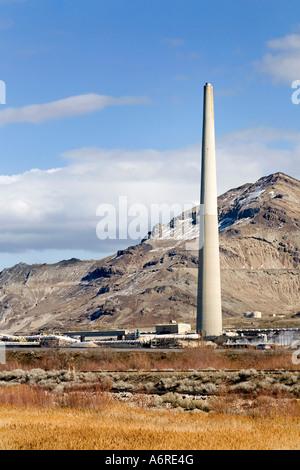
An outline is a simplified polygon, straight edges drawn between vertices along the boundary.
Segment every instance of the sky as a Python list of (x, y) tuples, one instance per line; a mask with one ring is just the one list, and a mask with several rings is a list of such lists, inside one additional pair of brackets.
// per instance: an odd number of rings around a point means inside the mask
[[(32, 263), (52, 263), (68, 258), (100, 259), (137, 242), (126, 230), (142, 211), (148, 216), (148, 225), (135, 227), (137, 233), (148, 232), (156, 221), (152, 214), (153, 205), (192, 206), (199, 203), (200, 159), (201, 154), (203, 87), (207, 81), (213, 84), (214, 94), (218, 194), (279, 171), (300, 179), (300, 5), (298, 0), (84, 0), (0, 0), (0, 270), (21, 262)], [(108, 213), (112, 232), (99, 236), (99, 224)]]

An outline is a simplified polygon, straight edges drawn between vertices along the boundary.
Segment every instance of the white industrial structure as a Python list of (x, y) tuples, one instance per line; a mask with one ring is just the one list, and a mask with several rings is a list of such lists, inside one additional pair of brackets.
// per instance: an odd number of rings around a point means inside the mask
[(178, 334), (180, 335), (185, 334), (191, 331), (191, 325), (186, 323), (180, 323), (182, 322), (177, 323), (172, 321), (173, 322), (168, 322), (170, 323), (156, 325), (156, 334)]
[(217, 195), (215, 144), (214, 114), (213, 91), (213, 86), (208, 82), (204, 88), (203, 123), (202, 148), (201, 177), (200, 218), (199, 251), (198, 286), (197, 311), (197, 333), (205, 338), (221, 336), (222, 332), (221, 284), (220, 276), (219, 241), (218, 226)]
[(256, 318), (254, 319), (262, 318), (262, 313), (259, 311), (252, 311), (250, 312), (245, 312), (244, 315), (245, 318)]

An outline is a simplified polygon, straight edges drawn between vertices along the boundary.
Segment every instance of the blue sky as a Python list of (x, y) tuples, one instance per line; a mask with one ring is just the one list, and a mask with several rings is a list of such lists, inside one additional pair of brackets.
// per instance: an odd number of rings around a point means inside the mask
[(96, 235), (97, 209), (101, 204), (118, 204), (119, 196), (126, 195), (129, 204), (178, 203), (187, 204), (198, 201), (203, 85), (209, 81), (214, 87), (218, 176), (219, 193), (278, 170), (300, 178), (300, 141), (299, 126), (300, 106), (292, 103), (292, 81), (300, 79), (300, 6), (298, 0), (212, 0), (208, 2), (198, 0), (0, 0), (0, 79), (6, 84), (6, 104), (0, 104), (1, 169), (0, 174), (0, 268), (20, 262), (52, 262), (71, 257), (99, 258), (131, 243), (127, 240), (99, 240)]

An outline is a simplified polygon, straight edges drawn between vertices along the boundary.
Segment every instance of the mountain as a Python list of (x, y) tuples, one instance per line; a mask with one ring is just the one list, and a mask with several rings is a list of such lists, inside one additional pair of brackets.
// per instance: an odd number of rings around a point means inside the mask
[[(198, 224), (201, 208), (196, 207), (165, 224), (154, 227), (142, 243), (119, 251), (114, 255), (101, 260), (82, 261), (77, 259), (65, 260), (52, 265), (42, 264), (29, 265), (21, 263), (0, 273), (0, 332), (17, 334), (51, 330), (122, 328), (150, 326), (162, 322), (173, 320), (195, 323), (196, 307), (198, 252)], [(254, 184), (249, 183), (226, 192), (218, 198), (223, 319), (242, 318), (244, 312), (258, 310), (266, 317), (272, 314), (285, 314), (288, 318), (296, 315), (300, 310), (299, 288), (300, 284), (300, 181), (282, 173), (276, 173), (260, 179)]]

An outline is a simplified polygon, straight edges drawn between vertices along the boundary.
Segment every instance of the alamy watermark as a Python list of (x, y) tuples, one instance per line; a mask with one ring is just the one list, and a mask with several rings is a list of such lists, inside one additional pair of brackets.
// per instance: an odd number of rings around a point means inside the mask
[(6, 364), (6, 348), (4, 344), (0, 344), (0, 364)]
[(0, 103), (1, 105), (5, 105), (6, 103), (6, 85), (4, 81), (0, 80)]
[(128, 240), (137, 241), (146, 238), (151, 234), (151, 238), (160, 239), (168, 239), (186, 241), (186, 250), (197, 250), (202, 239), (201, 220), (203, 213), (203, 205), (198, 206), (196, 210), (195, 204), (185, 204), (175, 203), (171, 205), (166, 203), (146, 205), (139, 203), (129, 205), (127, 196), (119, 196), (118, 204), (101, 204), (97, 207), (96, 214), (100, 219), (96, 227), (96, 231), (97, 237), (101, 240)]
[(292, 93), (291, 100), (293, 104), (298, 105), (300, 102), (300, 80), (294, 80), (291, 85), (291, 89), (292, 88), (296, 90)]
[(292, 363), (296, 365), (299, 365), (300, 363), (300, 339), (293, 344), (294, 347), (298, 347), (298, 349), (293, 352), (292, 357)]

